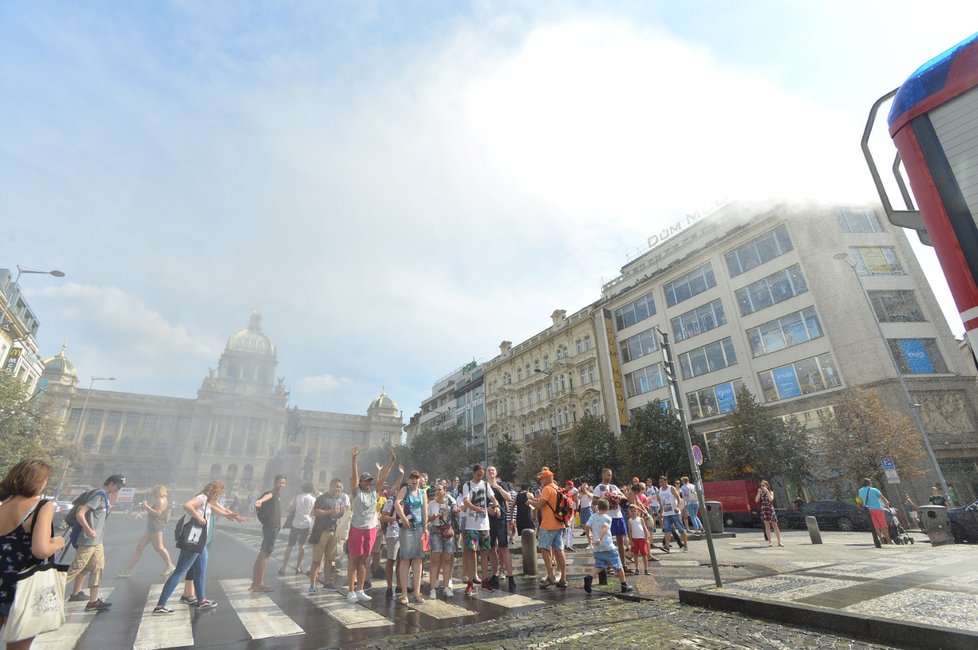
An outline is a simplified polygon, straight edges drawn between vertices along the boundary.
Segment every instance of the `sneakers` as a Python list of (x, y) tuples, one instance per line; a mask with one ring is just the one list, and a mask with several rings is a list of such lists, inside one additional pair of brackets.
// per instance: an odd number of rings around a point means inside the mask
[(217, 607), (217, 603), (210, 600), (205, 599), (196, 601), (195, 607), (199, 610), (204, 610), (211, 609)]
[(372, 588), (372, 584), (370, 580), (366, 580), (363, 585), (363, 590), (367, 590)]
[(116, 573), (116, 577), (119, 578), (126, 578), (130, 577), (130, 573), (127, 571), (120, 571)]
[(584, 589), (586, 593), (592, 593), (593, 576), (587, 574), (584, 578)]
[(171, 564), (165, 568), (161, 573), (161, 577), (167, 577), (172, 574), (175, 570), (175, 565)]
[(356, 592), (348, 591), (346, 597), (347, 602), (351, 604), (356, 604), (359, 602), (357, 598)]
[(372, 598), (366, 594), (364, 590), (360, 590), (355, 592), (355, 597), (357, 601), (362, 602), (369, 602)]
[(688, 552), (688, 545), (684, 545), (682, 548), (682, 552), (684, 553)]
[(508, 579), (508, 588), (511, 593), (515, 592), (516, 590), (516, 584), (514, 576), (508, 576), (507, 581)]
[(87, 603), (85, 607), (85, 612), (94, 611), (106, 611), (111, 607), (111, 603), (107, 603), (100, 599)]
[(607, 581), (608, 577), (606, 569), (600, 569), (598, 576), (598, 585), (607, 585)]
[(155, 606), (152, 612), (153, 615), (164, 615), (173, 614), (175, 610), (172, 610), (164, 606)]
[(313, 585), (308, 588), (307, 593), (308, 594), (312, 595), (314, 594), (318, 594), (319, 590), (317, 586)]
[(447, 598), (451, 598), (455, 595), (451, 587), (445, 587), (444, 592), (445, 597)]
[(437, 589), (433, 587), (432, 587), (429, 592), (428, 599), (431, 600), (436, 600), (437, 598)]
[(635, 591), (633, 586), (630, 585), (626, 583), (622, 583), (621, 586), (621, 593), (630, 593)]
[(498, 575), (493, 575), (490, 580), (490, 584), (493, 589), (499, 589), (500, 584)]
[(472, 581), (468, 581), (464, 594), (465, 593), (466, 596), (473, 596), (475, 592), (474, 588), (473, 583)]
[(180, 596), (180, 600), (183, 604), (190, 605), (195, 605), (197, 601), (196, 596)]
[(79, 602), (83, 601), (87, 602), (89, 599), (89, 595), (82, 591), (71, 595), (67, 600), (70, 602)]
[(485, 579), (481, 582), (481, 586), (483, 590), (490, 592), (494, 590), (491, 577), (490, 579)]

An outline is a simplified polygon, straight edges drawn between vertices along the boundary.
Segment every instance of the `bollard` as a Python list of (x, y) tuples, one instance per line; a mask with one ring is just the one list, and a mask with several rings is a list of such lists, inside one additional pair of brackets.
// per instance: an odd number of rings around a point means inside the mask
[(537, 573), (537, 555), (536, 532), (533, 528), (529, 528), (521, 531), (521, 546), (523, 566), (523, 575), (535, 576)]
[(816, 518), (813, 516), (806, 516), (805, 519), (807, 528), (810, 535), (812, 545), (813, 544), (822, 544), (822, 539)]

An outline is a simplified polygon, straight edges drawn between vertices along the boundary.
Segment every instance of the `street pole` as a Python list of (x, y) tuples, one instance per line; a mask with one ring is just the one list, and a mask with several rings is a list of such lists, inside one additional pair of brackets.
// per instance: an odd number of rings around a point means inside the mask
[(848, 253), (836, 253), (833, 258), (844, 262), (849, 266), (854, 275), (869, 309), (872, 318), (876, 326), (878, 334), (886, 349), (888, 356), (893, 364), (900, 387), (910, 409), (912, 420), (920, 435), (927, 454), (937, 477), (943, 493), (949, 495), (948, 486), (937, 459), (927, 432), (919, 413), (918, 406), (914, 401), (907, 385), (900, 367), (886, 338), (867, 291), (860, 278), (855, 265), (850, 259)]
[[(92, 391), (92, 387), (96, 381), (115, 381), (116, 377), (96, 377), (92, 376), (81, 411), (79, 415), (79, 420), (76, 429), (73, 442), (73, 446), (77, 446), (84, 421), (84, 418)], [(66, 458), (64, 470), (57, 491), (59, 497), (63, 489), (70, 463), (70, 458)]]
[(709, 514), (706, 508), (705, 498), (701, 476), (698, 465), (695, 461), (689, 429), (681, 399), (681, 392), (673, 360), (672, 352), (668, 334), (657, 326), (655, 328), (660, 337), (666, 376), (669, 384), (674, 409), (682, 429), (689, 462), (694, 479), (700, 510), (707, 515), (702, 519), (706, 533), (706, 538), (715, 582), (718, 589), (722, 586), (717, 557), (712, 535), (712, 529)]
[[(3, 290), (4, 302), (4, 307), (0, 315), (0, 327), (2, 329), (7, 315), (10, 310), (10, 305), (15, 296), (19, 293), (19, 280), (22, 274), (43, 274), (50, 275), (54, 277), (64, 277), (65, 273), (59, 270), (44, 271), (26, 268), (16, 265), (17, 273), (13, 282), (8, 287), (11, 291)], [(11, 351), (13, 348), (13, 344), (23, 337), (15, 337), (15, 332), (11, 329)], [(7, 354), (5, 352), (0, 360), (0, 367), (6, 367)]]

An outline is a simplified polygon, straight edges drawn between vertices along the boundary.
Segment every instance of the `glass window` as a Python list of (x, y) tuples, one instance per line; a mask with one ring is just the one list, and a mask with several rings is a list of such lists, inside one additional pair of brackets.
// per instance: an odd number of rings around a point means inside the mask
[(657, 363), (625, 375), (626, 390), (629, 398), (652, 391), (665, 386), (665, 378), (661, 368), (661, 363)]
[(921, 322), (926, 321), (912, 290), (894, 290), (890, 291), (868, 291), (877, 319), (881, 322)]
[(110, 411), (107, 419), (106, 426), (107, 430), (113, 431), (113, 432), (117, 431), (121, 423), (122, 417), (122, 413), (118, 411)]
[(856, 270), (859, 275), (903, 275), (904, 272), (893, 247), (852, 247), (850, 250), (856, 263)]
[(100, 424), (102, 420), (103, 414), (103, 410), (90, 410), (88, 417), (88, 424), (91, 425), (96, 426)]
[(874, 211), (870, 209), (851, 208), (838, 211), (836, 215), (842, 233), (868, 233), (883, 232), (880, 223)]
[(711, 330), (722, 325), (726, 324), (725, 314), (720, 298), (689, 311), (671, 319), (671, 324), (675, 340), (681, 341)]
[(721, 340), (679, 355), (679, 362), (684, 378), (688, 379), (724, 368), (736, 363), (736, 357), (730, 337)]
[(754, 328), (747, 330), (747, 337), (752, 349), (752, 355), (755, 357), (803, 343), (823, 335), (822, 330), (814, 308), (810, 308), (792, 313)]
[[(623, 329), (648, 318), (656, 313), (653, 294), (649, 293), (634, 301), (615, 310), (614, 313), (617, 330)], [(590, 349), (590, 337), (585, 338), (586, 349)]]
[(742, 315), (748, 315), (808, 291), (807, 284), (798, 264), (766, 277), (736, 291), (735, 295)]
[(726, 253), (725, 258), (731, 278), (740, 274), (757, 267), (786, 253), (793, 248), (786, 226), (782, 224), (775, 229), (758, 237), (744, 245)]
[(743, 384), (741, 380), (723, 383), (697, 391), (687, 393), (686, 397), (689, 408), (690, 416), (692, 420), (705, 418), (731, 412), (736, 408), (736, 394)]
[(674, 306), (716, 285), (712, 264), (707, 263), (695, 270), (680, 277), (664, 286), (668, 306)]
[(656, 351), (658, 349), (654, 329), (649, 329), (621, 341), (619, 345), (621, 354), (621, 358), (623, 362), (631, 361)]
[(902, 374), (921, 374), (944, 373), (948, 372), (947, 368), (938, 348), (935, 339), (893, 339), (888, 342)]
[(769, 402), (786, 399), (820, 391), (841, 385), (830, 353), (805, 359), (758, 374), (765, 400)]
[(143, 422), (143, 432), (152, 433), (154, 432), (156, 428), (157, 416), (154, 414), (145, 414)]
[(132, 437), (123, 437), (119, 442), (117, 449), (117, 453), (123, 455), (130, 454), (132, 447)]

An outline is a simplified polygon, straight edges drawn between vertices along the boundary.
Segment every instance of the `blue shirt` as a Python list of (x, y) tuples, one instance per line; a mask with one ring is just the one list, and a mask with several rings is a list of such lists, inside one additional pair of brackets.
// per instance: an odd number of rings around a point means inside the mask
[(880, 501), (881, 493), (878, 489), (869, 486), (865, 486), (859, 489), (859, 495), (862, 499), (864, 503), (869, 509), (878, 510), (884, 509)]

